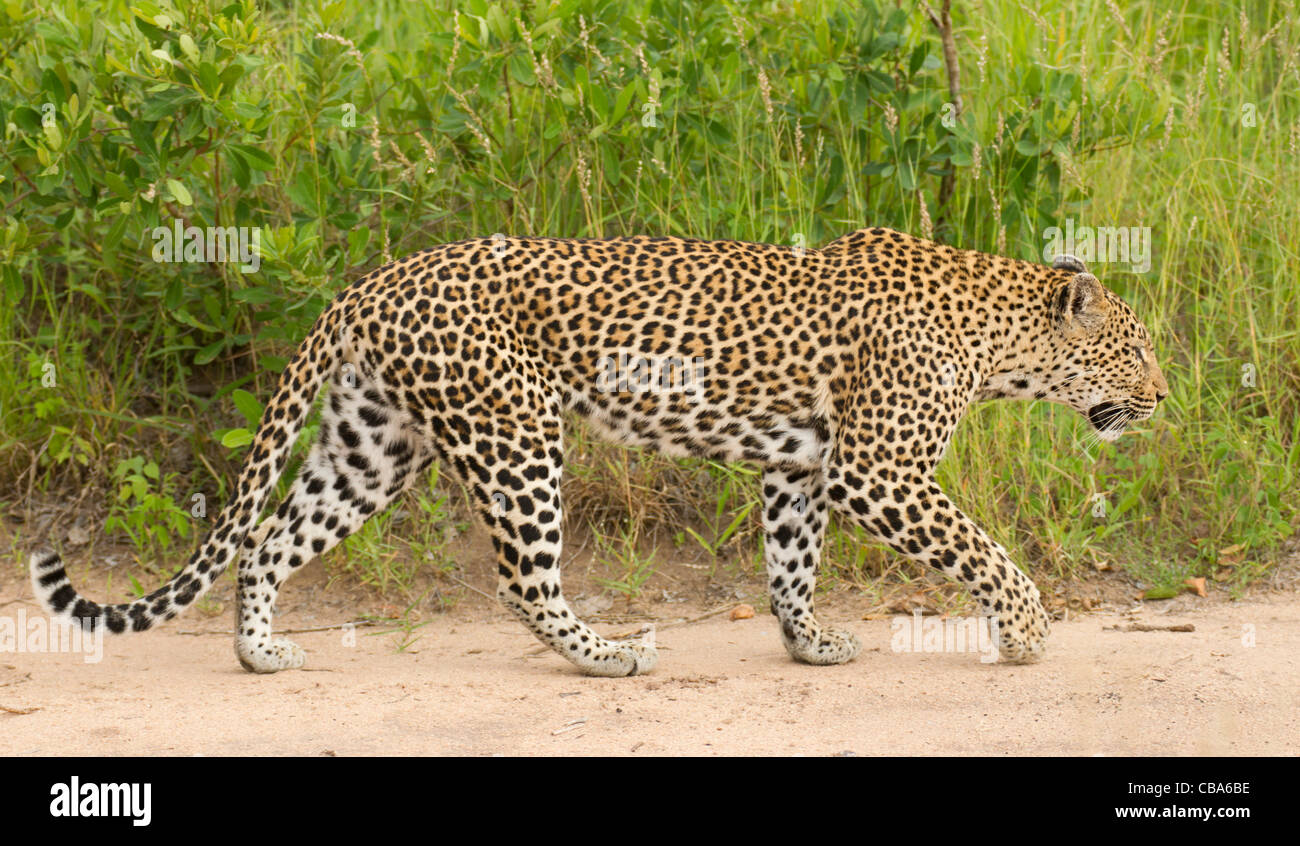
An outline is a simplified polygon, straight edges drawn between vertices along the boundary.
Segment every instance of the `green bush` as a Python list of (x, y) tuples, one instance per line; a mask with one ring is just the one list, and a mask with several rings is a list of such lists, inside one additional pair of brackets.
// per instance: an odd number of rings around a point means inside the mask
[[(1042, 259), (1044, 231), (1065, 218), (1153, 228), (1157, 249), (1151, 274), (1097, 270), (1149, 320), (1175, 394), (1143, 433), (1090, 453), (1069, 446), (1082, 423), (1058, 410), (1021, 405), (981, 409), (963, 426), (940, 473), (956, 497), (1036, 566), (1070, 572), (1086, 558), (1187, 558), (1207, 572), (1221, 546), (1245, 541), (1255, 562), (1268, 562), (1295, 519), (1293, 491), (1300, 460), (1300, 342), (1293, 328), (1300, 304), (1289, 263), (1300, 235), (1297, 207), (1297, 24), (1292, 7), (1257, 1), (1242, 13), (1199, 1), (1167, 14), (1152, 3), (1050, 2), (1027, 8), (959, 2), (954, 10), (963, 81), (961, 113), (951, 101), (937, 30), (922, 13), (875, 0), (722, 5), (686, 0), (487, 2), (154, 3), (146, 0), (57, 0), (0, 10), (0, 201), (2, 207), (0, 478), (53, 493), (72, 484), (109, 483), (112, 450), (172, 465), (168, 445), (198, 456), (176, 487), (223, 492), (249, 403), (267, 395), (290, 350), (334, 293), (383, 261), (437, 242), (501, 232), (581, 237), (643, 232), (816, 245), (863, 225), (888, 225), (978, 249)], [(257, 229), (261, 264), (248, 274), (235, 263), (155, 262), (158, 232), (176, 224)], [(702, 466), (715, 486), (659, 518), (715, 547), (738, 530), (720, 503), (748, 503), (725, 473)], [(1260, 388), (1244, 391), (1236, 375), (1248, 362)], [(32, 379), (48, 362), (56, 365), (56, 387)], [(656, 475), (676, 466), (657, 458), (637, 465)], [(1110, 506), (1103, 520), (1088, 511), (1099, 493)]]

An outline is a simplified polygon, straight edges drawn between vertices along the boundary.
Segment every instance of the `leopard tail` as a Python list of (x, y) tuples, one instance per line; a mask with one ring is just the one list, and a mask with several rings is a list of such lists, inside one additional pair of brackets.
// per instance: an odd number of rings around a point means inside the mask
[(241, 469), (234, 497), (227, 503), (183, 570), (160, 588), (127, 604), (101, 605), (79, 595), (70, 582), (59, 553), (39, 550), (28, 558), (33, 594), (52, 616), (91, 632), (102, 628), (111, 633), (142, 632), (176, 616), (206, 592), (231, 563), (238, 559), (242, 542), (261, 515), (276, 480), (282, 472), (301, 429), (325, 380), (333, 375), (344, 360), (347, 340), (340, 330), (344, 323), (344, 305), (341, 296), (325, 309), (280, 376), (275, 393), (264, 410), (255, 435)]

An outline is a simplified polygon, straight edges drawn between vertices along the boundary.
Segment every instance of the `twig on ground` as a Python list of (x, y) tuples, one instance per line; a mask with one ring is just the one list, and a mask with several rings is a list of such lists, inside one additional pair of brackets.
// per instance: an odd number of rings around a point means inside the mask
[(1141, 623), (1131, 623), (1133, 624), (1104, 627), (1104, 631), (1131, 632), (1195, 632), (1194, 624), (1164, 625), (1152, 625)]
[[(285, 629), (276, 630), (276, 634), (291, 634), (327, 631), (345, 628), (350, 626), (355, 627), (366, 627), (378, 625), (375, 620), (359, 620), (343, 623), (316, 627)], [(190, 636), (213, 635), (230, 635), (231, 631), (202, 631), (180, 630), (178, 634)]]
[(33, 707), (24, 709), (7, 707), (9, 706), (0, 705), (0, 711), (11, 714), (18, 715), (26, 715), (42, 709), (39, 707)]
[(448, 577), (462, 586), (479, 594), (495, 602), (498, 601), (496, 597), (490, 595), (484, 591), (464, 581), (458, 577), (450, 573), (446, 573)]
[[(725, 605), (695, 617), (678, 621), (660, 626), (653, 626), (657, 630), (663, 630), (691, 624), (698, 622), (728, 611), (735, 607), (734, 605)], [(609, 636), (609, 640), (620, 640), (646, 633), (651, 630), (652, 626), (643, 626), (639, 630), (627, 632)], [(543, 645), (527, 652), (524, 656), (530, 656), (543, 654), (551, 650), (550, 646)]]

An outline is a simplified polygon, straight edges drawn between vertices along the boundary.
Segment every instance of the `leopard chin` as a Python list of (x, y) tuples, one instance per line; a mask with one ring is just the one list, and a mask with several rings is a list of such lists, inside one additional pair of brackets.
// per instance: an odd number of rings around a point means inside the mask
[(1112, 401), (1106, 401), (1092, 406), (1086, 413), (1087, 418), (1102, 440), (1112, 442), (1119, 438), (1126, 430), (1128, 422), (1133, 419), (1133, 412), (1127, 403)]

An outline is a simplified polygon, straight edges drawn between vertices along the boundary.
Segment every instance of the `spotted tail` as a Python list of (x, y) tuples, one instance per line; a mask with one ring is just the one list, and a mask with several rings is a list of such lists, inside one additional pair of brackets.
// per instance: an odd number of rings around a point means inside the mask
[(343, 348), (339, 330), (343, 305), (336, 299), (322, 314), (281, 375), (276, 390), (263, 415), (241, 470), (235, 493), (182, 572), (149, 595), (129, 603), (104, 606), (81, 597), (71, 584), (59, 555), (53, 552), (37, 552), (28, 559), (34, 595), (52, 616), (91, 631), (103, 627), (113, 633), (148, 630), (157, 623), (172, 619), (206, 592), (232, 561), (237, 561), (241, 544), (260, 516), (321, 387), (341, 363)]

